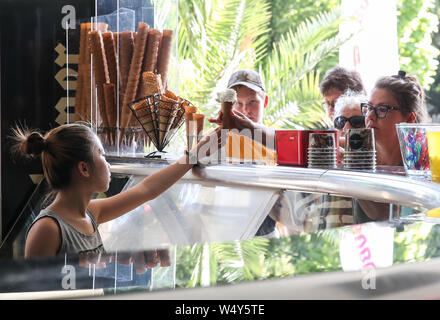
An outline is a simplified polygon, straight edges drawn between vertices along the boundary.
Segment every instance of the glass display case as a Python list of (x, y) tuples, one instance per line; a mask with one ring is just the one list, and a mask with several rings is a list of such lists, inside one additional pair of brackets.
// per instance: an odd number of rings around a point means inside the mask
[[(78, 71), (73, 82), (67, 74), (66, 82), (68, 95), (74, 96), (75, 102), (74, 113), (68, 111), (67, 122), (82, 121), (91, 123), (102, 141), (107, 154), (122, 156), (142, 157), (150, 151), (163, 151), (181, 126), (180, 116), (174, 114), (181, 103), (177, 101), (178, 89), (178, 58), (177, 47), (178, 0), (155, 1), (123, 0), (118, 1), (104, 0), (94, 0), (94, 16), (77, 21), (74, 29), (70, 28), (68, 19), (63, 19), (66, 31), (67, 56), (77, 55)], [(158, 98), (158, 103), (153, 105), (151, 111), (155, 122), (147, 123), (144, 120), (145, 115), (134, 112), (138, 105), (147, 101), (155, 94)], [(155, 132), (148, 130), (147, 125), (155, 126), (158, 136), (156, 140)], [(165, 106), (165, 100), (170, 103)]]
[[(410, 262), (432, 263), (438, 255), (438, 220), (425, 217), (427, 211), (440, 206), (440, 185), (427, 180), (413, 179), (404, 175), (399, 168), (383, 167), (373, 172), (245, 165), (215, 165), (196, 168), (189, 172), (175, 185), (157, 198), (113, 221), (99, 226), (107, 253), (97, 256), (68, 255), (44, 260), (23, 260), (24, 235), (29, 224), (41, 208), (44, 192), (37, 192), (22, 213), (24, 223), (16, 222), (17, 230), (9, 234), (2, 246), (10, 244), (13, 252), (11, 257), (2, 259), (0, 282), (1, 298), (88, 297), (110, 297), (116, 294), (138, 294), (145, 298), (159, 298), (180, 297), (184, 288), (201, 288), (190, 292), (194, 298), (201, 298), (208, 292), (212, 298), (228, 289), (242, 299), (244, 292), (238, 291), (238, 284), (248, 291), (260, 285), (270, 290), (287, 283), (307, 288), (304, 294), (311, 294), (318, 277), (324, 276), (334, 289), (354, 298), (366, 298), (362, 280), (374, 273), (377, 278), (376, 287), (385, 286), (391, 296), (400, 294), (415, 284), (394, 283), (394, 288), (387, 279)], [(96, 197), (111, 196), (136, 184), (142, 179), (169, 164), (163, 160), (110, 157), (112, 181), (109, 191)], [(358, 221), (353, 204), (362, 201), (386, 204), (379, 216), (371, 217), (366, 221)], [(255, 232), (268, 214), (276, 220), (280, 238), (255, 237)], [(281, 290), (274, 295), (279, 298), (301, 296)], [(342, 285), (347, 278), (357, 279), (350, 289)], [(379, 297), (385, 292), (377, 289), (366, 297)], [(247, 291), (247, 298), (259, 295)], [(310, 282), (304, 282), (302, 275), (309, 276)]]
[[(178, 0), (62, 0), (16, 1), (0, 0), (0, 47), (1, 77), (0, 82), (1, 128), (1, 190), (0, 239), (4, 240), (14, 226), (20, 213), (38, 187), (43, 171), (39, 158), (29, 162), (16, 160), (11, 153), (11, 130), (16, 124), (46, 132), (57, 126), (78, 121), (86, 121), (100, 137), (104, 144), (106, 153), (117, 156), (141, 157), (158, 149), (149, 135), (142, 127), (128, 106), (130, 102), (136, 101), (154, 93), (152, 86), (145, 86), (142, 76), (146, 71), (160, 85), (161, 93), (178, 95), (179, 82), (178, 75)], [(155, 124), (159, 133), (167, 133), (166, 139), (162, 136), (160, 148), (167, 152), (184, 151), (185, 139), (179, 132), (181, 122), (177, 121), (173, 128), (167, 127), (171, 117), (163, 112), (157, 117)], [(181, 101), (169, 104), (174, 107), (182, 105)], [(128, 82), (130, 90), (130, 95), (126, 95)]]
[[(45, 259), (24, 259), (24, 247), (27, 229), (47, 202), (47, 184), (43, 178), (28, 196), (24, 191), (25, 204), (9, 221), (0, 243), (0, 299), (35, 298), (111, 297), (116, 294), (140, 292), (143, 297), (189, 297), (200, 298), (229, 296), (244, 299), (259, 298), (314, 297), (339, 290), (347, 297), (380, 297), (385, 294), (393, 295), (416, 286), (423, 287), (433, 279), (440, 279), (435, 270), (427, 274), (424, 267), (439, 257), (439, 220), (425, 217), (428, 210), (440, 207), (440, 185), (426, 180), (406, 177), (403, 168), (377, 167), (375, 172), (302, 168), (296, 167), (221, 164), (196, 167), (163, 194), (120, 217), (99, 227), (107, 253), (98, 255), (66, 255)], [(53, 79), (39, 81), (60, 84), (61, 94), (53, 88), (46, 89), (55, 100), (56, 117), (52, 125), (81, 121), (88, 121), (102, 140), (111, 168), (112, 177), (109, 190), (95, 195), (96, 198), (110, 197), (134, 186), (144, 178), (168, 165), (175, 155), (185, 149), (185, 134), (179, 134), (182, 122), (181, 109), (186, 100), (178, 96), (178, 73), (177, 34), (178, 0), (104, 0), (78, 1), (55, 7), (59, 21), (49, 21), (57, 42), (50, 49), (56, 53)], [(411, 265), (411, 272), (421, 276), (415, 281), (393, 285), (393, 276), (411, 262), (420, 262), (423, 266)], [(276, 221), (277, 236), (271, 238), (255, 236), (267, 216)], [(366, 291), (363, 280), (367, 278), (367, 290), (375, 273), (383, 275), (383, 282), (375, 285), (388, 290)], [(5, 180), (2, 166), (2, 189), (21, 190), (11, 187), (15, 179)], [(155, 160), (145, 156), (154, 151), (167, 151), (168, 155)], [(7, 102), (26, 105), (31, 102), (20, 103), (21, 99), (32, 95), (26, 93)], [(86, 2), (88, 7), (78, 17), (73, 12)], [(146, 114), (137, 114), (144, 106), (148, 106)], [(327, 291), (315, 284), (327, 283)], [(45, 55), (36, 49), (38, 59)], [(39, 32), (33, 41), (41, 40)], [(45, 7), (54, 7), (52, 0)], [(290, 290), (280, 290), (285, 284)], [(184, 290), (197, 287), (204, 290)], [(36, 66), (35, 73), (42, 74)], [(147, 115), (151, 121), (142, 120)]]

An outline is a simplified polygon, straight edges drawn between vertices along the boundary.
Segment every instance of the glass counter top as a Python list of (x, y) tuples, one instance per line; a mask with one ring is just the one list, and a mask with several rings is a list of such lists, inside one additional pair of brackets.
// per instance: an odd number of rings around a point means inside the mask
[[(432, 182), (428, 179), (406, 176), (402, 167), (378, 166), (375, 171), (363, 171), (339, 169), (315, 169), (299, 167), (219, 164), (202, 166), (195, 168), (184, 176), (181, 180), (200, 181), (206, 184), (233, 186), (250, 186), (278, 190), (288, 190), (336, 195), (373, 201), (384, 201), (403, 205), (411, 208), (427, 210), (440, 207), (440, 184)], [(165, 160), (135, 159), (109, 157), (112, 174), (148, 176), (166, 165), (170, 162)]]
[[(191, 171), (165, 193), (112, 223), (99, 226), (108, 254), (97, 256), (84, 256), (72, 255), (53, 258), (24, 260), (20, 254), (0, 260), (0, 299), (18, 298), (73, 297), (107, 297), (124, 293), (139, 292), (146, 295), (163, 292), (170, 294), (191, 288), (227, 288), (232, 284), (256, 284), (260, 281), (287, 280), (295, 287), (296, 279), (321, 275), (331, 277), (374, 270), (393, 270), (397, 266), (418, 262), (427, 263), (439, 257), (440, 229), (437, 219), (424, 217), (426, 210), (440, 205), (440, 186), (429, 181), (415, 180), (403, 175), (399, 168), (384, 168), (378, 172), (368, 172), (245, 165), (217, 165), (198, 168)], [(110, 191), (100, 196), (111, 196), (137, 183), (146, 176), (168, 164), (165, 160), (140, 162), (111, 161), (112, 181)], [(390, 204), (381, 221), (357, 222), (354, 213), (344, 216), (339, 213), (341, 208), (352, 208), (352, 204), (359, 199), (367, 201), (380, 201)], [(281, 231), (281, 238), (254, 237), (255, 231), (267, 214), (276, 219)], [(41, 197), (44, 192), (39, 192), (28, 202), (27, 210), (33, 214), (24, 217), (30, 222), (41, 206)], [(24, 227), (12, 243), (17, 253), (22, 251)], [(358, 275), (357, 290), (364, 290)], [(381, 291), (377, 290), (372, 296), (380, 297)]]

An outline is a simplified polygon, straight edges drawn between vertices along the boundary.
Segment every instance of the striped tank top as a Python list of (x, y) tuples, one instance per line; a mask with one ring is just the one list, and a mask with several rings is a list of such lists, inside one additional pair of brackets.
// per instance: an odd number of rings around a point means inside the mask
[(85, 234), (77, 230), (66, 221), (55, 213), (47, 209), (43, 209), (32, 223), (28, 230), (28, 232), (35, 222), (44, 217), (52, 217), (57, 223), (61, 232), (61, 245), (57, 255), (68, 253), (69, 254), (77, 254), (90, 253), (92, 254), (105, 253), (102, 241), (94, 215), (87, 209), (86, 211), (92, 222), (94, 229), (94, 233), (90, 235)]

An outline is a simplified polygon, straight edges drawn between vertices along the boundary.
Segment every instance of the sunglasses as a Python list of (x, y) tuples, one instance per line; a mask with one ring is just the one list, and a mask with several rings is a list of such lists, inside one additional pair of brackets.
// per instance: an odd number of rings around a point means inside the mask
[(340, 130), (340, 129), (344, 128), (345, 125), (347, 121), (348, 121), (353, 128), (361, 128), (365, 127), (365, 117), (363, 116), (353, 116), (349, 118), (343, 117), (344, 116), (339, 116), (334, 119), (334, 124), (335, 128)]

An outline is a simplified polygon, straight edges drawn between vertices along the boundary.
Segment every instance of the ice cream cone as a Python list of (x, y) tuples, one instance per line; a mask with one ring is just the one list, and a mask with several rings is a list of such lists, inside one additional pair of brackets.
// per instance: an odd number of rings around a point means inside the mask
[(193, 119), (193, 117), (194, 113), (185, 113), (184, 117), (185, 119), (186, 132), (187, 140), (187, 151), (190, 151), (192, 148), (195, 135), (195, 125)]
[(193, 121), (197, 122), (196, 123), (196, 127), (197, 141), (199, 141), (201, 137), (204, 127), (204, 122), (205, 118), (204, 114), (199, 114), (195, 113), (197, 114), (193, 114)]
[(231, 116), (231, 112), (233, 104), (235, 103), (237, 99), (237, 95), (235, 90), (231, 89), (227, 89), (223, 91), (218, 93), (218, 100), (221, 104), (222, 122), (222, 127), (225, 129), (229, 129), (233, 128), (233, 120)]

